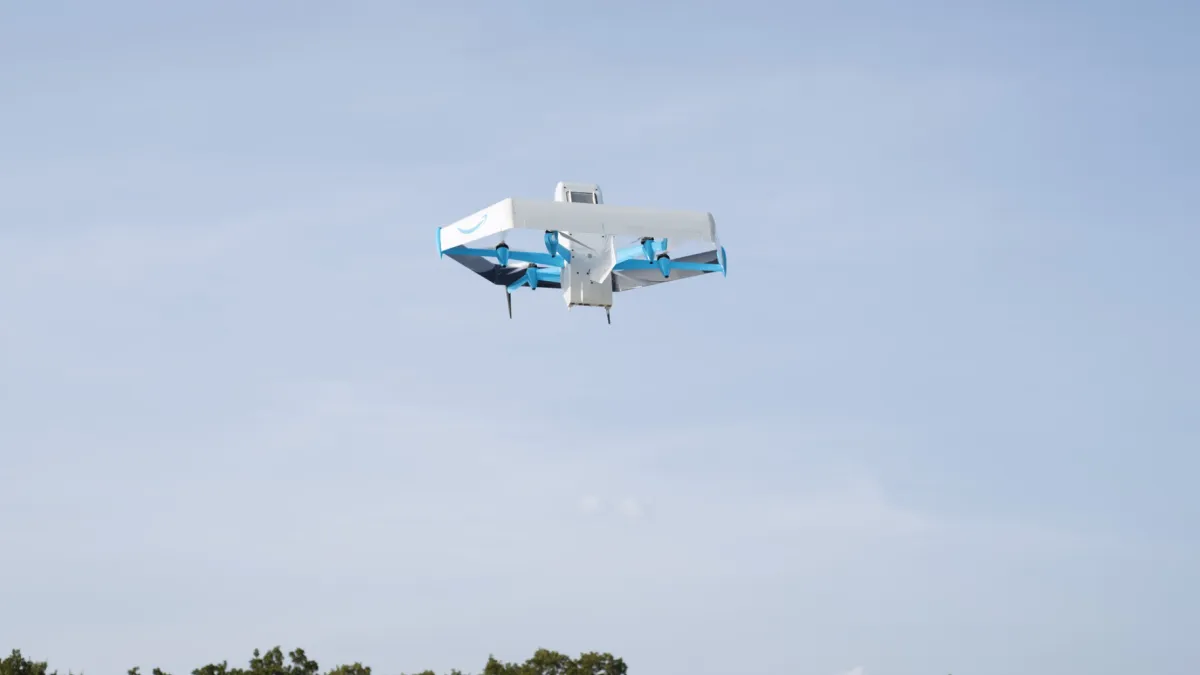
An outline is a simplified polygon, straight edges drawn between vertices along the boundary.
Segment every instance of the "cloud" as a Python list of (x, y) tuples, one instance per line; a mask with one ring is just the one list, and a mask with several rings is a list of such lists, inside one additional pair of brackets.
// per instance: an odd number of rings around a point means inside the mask
[(778, 499), (769, 504), (768, 511), (769, 521), (773, 526), (792, 531), (828, 530), (886, 535), (916, 535), (931, 531), (936, 525), (936, 520), (928, 514), (919, 513), (895, 503), (885, 492), (877, 480), (866, 476), (859, 476), (847, 482), (796, 497)]
[(363, 189), (324, 195), (284, 205), (275, 199), (268, 207), (235, 215), (209, 214), (201, 217), (173, 214), (155, 222), (148, 216), (127, 220), (97, 219), (64, 229), (14, 228), (0, 234), (0, 281), (15, 284), (37, 284), (47, 281), (131, 286), (139, 284), (159, 285), (171, 275), (190, 273), (213, 277), (217, 265), (254, 256), (261, 265), (263, 255), (280, 255), (280, 242), (303, 241), (300, 231), (381, 213), (396, 196), (393, 191)]
[(641, 519), (645, 514), (645, 507), (640, 501), (632, 497), (625, 497), (619, 502), (618, 507), (619, 512), (624, 516), (631, 519)]
[[(645, 518), (648, 514), (647, 506), (643, 501), (631, 496), (627, 496), (615, 501), (615, 513), (624, 518), (633, 520)], [(587, 495), (579, 500), (579, 510), (587, 516), (598, 514), (605, 510), (605, 500), (595, 495)]]
[(597, 513), (601, 510), (602, 506), (601, 500), (595, 496), (590, 495), (583, 497), (580, 501), (580, 508), (582, 512), (589, 515)]

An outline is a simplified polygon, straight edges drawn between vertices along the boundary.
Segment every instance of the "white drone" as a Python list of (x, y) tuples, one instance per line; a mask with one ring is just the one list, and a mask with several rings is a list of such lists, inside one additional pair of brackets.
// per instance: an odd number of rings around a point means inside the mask
[[(527, 285), (532, 291), (540, 287), (562, 289), (568, 309), (575, 306), (604, 307), (610, 325), (614, 293), (715, 272), (726, 273), (726, 255), (718, 240), (713, 216), (706, 212), (649, 209), (604, 204), (599, 185), (558, 182), (554, 202), (508, 198), (437, 230), (438, 254), (448, 256), (494, 284), (505, 287), (509, 315), (512, 319), (512, 293)], [(539, 232), (546, 252), (511, 249), (508, 239)], [(700, 242), (706, 250), (673, 259), (668, 253), (668, 242)], [(618, 238), (631, 240), (627, 246), (618, 245)], [(498, 243), (491, 245), (483, 240), (498, 237)]]

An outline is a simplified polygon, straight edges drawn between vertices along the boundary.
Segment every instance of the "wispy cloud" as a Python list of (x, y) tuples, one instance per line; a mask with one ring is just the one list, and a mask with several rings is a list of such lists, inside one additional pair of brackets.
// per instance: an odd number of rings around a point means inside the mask
[(639, 519), (647, 516), (647, 508), (639, 499), (632, 497), (624, 497), (618, 502), (617, 507), (620, 514), (628, 518)]
[(592, 495), (587, 495), (580, 500), (580, 508), (583, 513), (590, 515), (599, 513), (603, 508), (603, 502), (599, 497)]
[(897, 504), (885, 494), (878, 482), (863, 477), (846, 484), (831, 486), (813, 493), (799, 495), (792, 498), (777, 498), (769, 500), (764, 506), (764, 526), (783, 532), (814, 532), (825, 531), (868, 534), (876, 536), (919, 535), (933, 531), (939, 525), (936, 517), (911, 510)]
[(97, 220), (84, 220), (69, 228), (0, 228), (0, 274), (5, 282), (19, 288), (29, 283), (66, 282), (128, 285), (134, 283), (169, 281), (174, 275), (217, 272), (234, 260), (241, 262), (248, 254), (259, 258), (290, 247), (288, 242), (313, 232), (387, 213), (398, 198), (394, 190), (356, 190), (278, 200), (274, 206), (242, 213), (199, 216), (184, 214), (162, 214), (167, 220), (147, 220), (146, 214), (122, 223), (111, 211)]

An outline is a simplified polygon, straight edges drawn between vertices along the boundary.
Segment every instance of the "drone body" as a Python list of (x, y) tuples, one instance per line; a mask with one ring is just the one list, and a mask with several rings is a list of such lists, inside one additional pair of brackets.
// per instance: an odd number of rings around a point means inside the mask
[[(725, 251), (720, 245), (711, 213), (604, 205), (599, 185), (558, 182), (553, 202), (508, 198), (437, 230), (439, 255), (449, 256), (492, 283), (505, 288), (510, 319), (512, 315), (512, 294), (524, 287), (561, 289), (568, 309), (576, 306), (603, 307), (610, 320), (615, 293), (715, 272), (726, 273)], [(705, 250), (673, 259), (668, 253), (668, 242), (700, 243)], [(540, 235), (540, 245), (524, 251), (512, 242), (527, 235)], [(493, 245), (486, 240), (499, 238)]]

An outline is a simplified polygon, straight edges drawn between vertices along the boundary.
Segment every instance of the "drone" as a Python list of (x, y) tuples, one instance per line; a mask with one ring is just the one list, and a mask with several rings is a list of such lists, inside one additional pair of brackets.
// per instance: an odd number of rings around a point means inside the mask
[[(498, 287), (504, 287), (509, 316), (512, 320), (512, 294), (527, 286), (532, 292), (540, 288), (561, 289), (568, 309), (578, 306), (604, 308), (609, 325), (615, 293), (718, 272), (727, 273), (726, 253), (718, 240), (715, 221), (711, 213), (605, 205), (599, 185), (561, 182), (556, 185), (553, 202), (510, 197), (436, 230), (439, 257), (449, 257)], [(699, 243), (704, 250), (678, 257), (672, 257), (669, 242)], [(541, 250), (524, 250), (538, 248), (536, 239), (526, 249), (509, 245), (521, 237), (541, 233)]]

